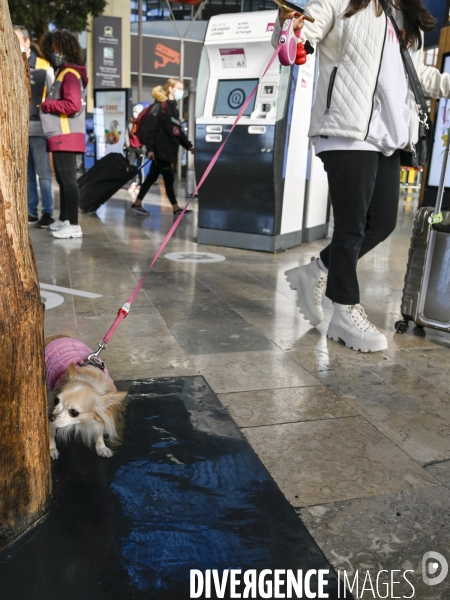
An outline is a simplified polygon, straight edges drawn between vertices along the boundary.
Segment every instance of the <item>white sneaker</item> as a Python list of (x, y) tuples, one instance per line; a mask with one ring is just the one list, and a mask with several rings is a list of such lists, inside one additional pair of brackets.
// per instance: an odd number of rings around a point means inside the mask
[(352, 305), (343, 305), (334, 303), (334, 310), (328, 330), (327, 337), (335, 341), (343, 340), (346, 347), (363, 352), (375, 352), (384, 350), (388, 348), (387, 338), (377, 330), (375, 326), (370, 323), (364, 310), (360, 304)]
[(56, 219), (49, 227), (50, 230), (52, 231), (56, 231), (60, 229), (60, 228), (64, 226), (64, 222), (63, 222), (58, 219)]
[(52, 236), (59, 239), (76, 238), (81, 238), (83, 235), (82, 230), (80, 225), (71, 225), (67, 219), (59, 230), (52, 232)]
[(327, 276), (319, 266), (318, 259), (314, 259), (309, 264), (286, 271), (285, 276), (292, 290), (296, 290), (298, 295), (297, 304), (304, 317), (308, 321), (314, 326), (318, 325), (324, 319), (324, 315), (322, 307), (322, 299), (327, 280)]

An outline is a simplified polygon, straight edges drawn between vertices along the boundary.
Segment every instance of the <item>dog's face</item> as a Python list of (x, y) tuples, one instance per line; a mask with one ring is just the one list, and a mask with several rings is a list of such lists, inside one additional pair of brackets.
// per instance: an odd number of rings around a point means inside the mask
[(54, 399), (54, 409), (49, 419), (56, 428), (64, 427), (77, 424), (85, 424), (96, 420), (97, 413), (97, 409), (105, 405), (101, 402), (102, 396), (99, 395), (90, 384), (83, 381), (76, 381), (65, 384)]
[(104, 424), (108, 431), (107, 425), (114, 422), (114, 416), (110, 413), (120, 408), (120, 404), (126, 396), (126, 392), (118, 392), (107, 377), (96, 367), (91, 366), (75, 369), (74, 365), (70, 365), (65, 380), (55, 392), (54, 408), (49, 417), (50, 421), (55, 428), (62, 428), (75, 425), (85, 425), (96, 421)]

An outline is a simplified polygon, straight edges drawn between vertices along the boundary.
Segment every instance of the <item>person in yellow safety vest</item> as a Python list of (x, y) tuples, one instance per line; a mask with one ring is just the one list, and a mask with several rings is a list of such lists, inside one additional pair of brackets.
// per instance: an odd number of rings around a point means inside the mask
[(77, 182), (77, 154), (85, 152), (85, 126), (86, 88), (88, 81), (86, 69), (83, 65), (81, 48), (75, 36), (66, 31), (58, 30), (47, 33), (42, 44), (42, 53), (55, 69), (56, 78), (48, 98), (41, 105), (41, 121), (47, 141), (47, 151), (52, 152), (55, 176), (60, 188), (60, 216), (50, 227), (53, 236), (59, 239), (80, 238), (84, 234), (78, 222), (79, 189)]

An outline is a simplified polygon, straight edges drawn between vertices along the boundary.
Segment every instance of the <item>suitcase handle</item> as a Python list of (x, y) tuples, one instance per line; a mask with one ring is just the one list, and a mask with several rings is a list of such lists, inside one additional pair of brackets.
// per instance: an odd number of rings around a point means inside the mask
[(434, 215), (438, 215), (441, 211), (442, 205), (445, 188), (445, 183), (448, 167), (449, 160), (450, 142), (450, 127), (447, 131), (447, 140), (446, 147), (444, 153), (443, 163), (441, 173), (439, 185)]
[(148, 164), (152, 162), (152, 159), (150, 159), (148, 160), (139, 167), (138, 166), (139, 170), (141, 170), (147, 166)]

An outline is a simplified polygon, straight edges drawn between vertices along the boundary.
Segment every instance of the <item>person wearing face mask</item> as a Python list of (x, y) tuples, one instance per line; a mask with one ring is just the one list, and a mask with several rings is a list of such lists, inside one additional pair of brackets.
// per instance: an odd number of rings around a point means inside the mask
[(177, 79), (169, 79), (165, 85), (153, 88), (152, 93), (155, 101), (142, 124), (139, 133), (140, 140), (146, 146), (147, 154), (152, 160), (152, 166), (131, 209), (138, 214), (149, 215), (148, 211), (143, 208), (142, 202), (147, 192), (161, 174), (164, 181), (166, 193), (171, 204), (174, 216), (179, 215), (182, 209), (178, 206), (174, 188), (174, 172), (180, 144), (185, 148), (193, 153), (194, 149), (192, 144), (187, 138), (181, 127), (180, 117), (176, 103), (182, 99), (184, 92), (184, 83)]
[[(40, 116), (39, 106), (44, 101), (54, 82), (54, 71), (49, 62), (39, 57), (31, 48), (31, 41), (29, 32), (24, 26), (15, 25), (14, 30), (19, 40), (21, 52), (26, 54), (30, 70), (31, 96), (29, 118), (29, 139), (27, 172), (28, 188), (28, 224), (41, 228), (47, 228), (54, 222), (53, 215), (53, 203), (54, 205), (52, 178), (49, 156), (46, 150), (46, 141), (43, 131)], [(38, 219), (38, 211), (39, 199), (37, 181), (38, 176), (42, 203), (42, 217)]]
[[(124, 149), (129, 162), (132, 165), (136, 165), (136, 161), (141, 167), (144, 152), (143, 147), (136, 133), (136, 127), (138, 116), (144, 109), (143, 104), (138, 104), (133, 107), (132, 116), (129, 120), (125, 133), (125, 140)], [(133, 180), (128, 191), (131, 193), (137, 193), (136, 187), (142, 185), (144, 176), (143, 174), (143, 170), (141, 169), (135, 179), (139, 181)]]
[(77, 154), (85, 152), (85, 89), (88, 81), (85, 68), (82, 64), (81, 48), (75, 37), (67, 31), (57, 31), (47, 32), (42, 45), (43, 55), (52, 65), (56, 73), (56, 79), (48, 98), (41, 106), (41, 121), (47, 141), (47, 151), (53, 153), (53, 163), (56, 177), (60, 190), (60, 216), (50, 227), (53, 237), (62, 239), (82, 237), (83, 233), (78, 222), (79, 189), (77, 183)]

